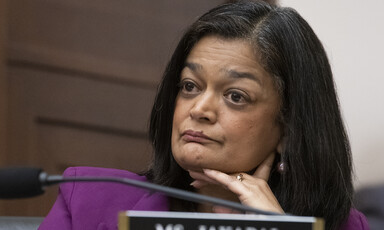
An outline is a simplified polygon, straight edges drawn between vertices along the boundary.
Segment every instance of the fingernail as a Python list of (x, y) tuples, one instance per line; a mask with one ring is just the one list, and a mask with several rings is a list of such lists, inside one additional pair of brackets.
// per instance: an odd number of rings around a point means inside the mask
[(205, 169), (204, 167), (203, 171), (205, 172), (209, 172), (208, 173), (212, 171), (211, 169)]
[(190, 184), (191, 186), (195, 187), (196, 183), (196, 180), (191, 183)]

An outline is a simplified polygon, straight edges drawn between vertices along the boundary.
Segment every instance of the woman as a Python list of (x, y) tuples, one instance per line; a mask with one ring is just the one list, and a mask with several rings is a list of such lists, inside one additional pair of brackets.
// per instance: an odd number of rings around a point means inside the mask
[[(349, 143), (342, 122), (330, 67), (322, 45), (308, 24), (292, 9), (272, 6), (261, 2), (240, 2), (217, 7), (204, 15), (191, 26), (179, 43), (166, 69), (156, 97), (151, 116), (150, 136), (154, 149), (155, 157), (150, 169), (141, 177), (128, 172), (109, 169), (75, 168), (67, 170), (66, 175), (108, 175), (129, 177), (240, 202), (253, 207), (275, 212), (299, 215), (323, 217), (326, 221), (326, 229), (367, 229), (365, 218), (352, 207), (353, 188), (352, 183), (352, 165)], [(61, 185), (59, 198), (40, 229), (59, 223), (66, 228), (83, 228), (90, 225), (94, 229), (105, 229), (116, 224), (116, 211), (125, 209), (218, 212), (233, 212), (225, 208), (204, 206), (156, 195), (147, 196), (145, 191), (102, 184), (77, 184)]]

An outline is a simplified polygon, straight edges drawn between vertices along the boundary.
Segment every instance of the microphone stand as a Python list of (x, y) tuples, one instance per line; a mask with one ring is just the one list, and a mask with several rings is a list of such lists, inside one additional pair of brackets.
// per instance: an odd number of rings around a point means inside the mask
[(126, 178), (106, 177), (64, 177), (60, 175), (49, 175), (43, 171), (39, 176), (39, 178), (43, 186), (48, 186), (60, 183), (71, 182), (108, 182), (124, 184), (142, 188), (150, 190), (156, 192), (160, 192), (171, 197), (182, 199), (202, 204), (206, 203), (218, 205), (234, 209), (245, 212), (258, 214), (269, 215), (282, 215), (274, 212), (266, 211), (254, 208), (238, 203), (217, 198), (199, 194), (174, 188), (164, 186), (130, 179)]

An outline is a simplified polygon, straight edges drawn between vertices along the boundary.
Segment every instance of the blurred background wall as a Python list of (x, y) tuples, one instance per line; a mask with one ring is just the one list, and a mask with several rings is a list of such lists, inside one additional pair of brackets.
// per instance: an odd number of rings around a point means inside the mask
[[(210, 8), (225, 1), (219, 0), (165, 0), (161, 1), (123, 0), (0, 0), (0, 125), (0, 166), (9, 166), (26, 165), (43, 167), (48, 173), (61, 173), (66, 167), (82, 165), (119, 168), (137, 172), (145, 170), (151, 157), (151, 150), (146, 134), (148, 118), (158, 82), (174, 48), (185, 27)], [(50, 188), (45, 195), (37, 198), (9, 201), (0, 200), (0, 215), (24, 215), (43, 216), (47, 214), (57, 194), (57, 188)]]
[(314, 0), (281, 0), (280, 5), (294, 7), (309, 23), (320, 38), (326, 49), (333, 69), (341, 106), (347, 129), (351, 142), (356, 174), (355, 185), (357, 189), (364, 187), (384, 184), (384, 156), (383, 152), (384, 146), (384, 74), (382, 69), (383, 65), (384, 43), (384, 15), (382, 11), (384, 7), (384, 1), (376, 0), (359, 1), (355, 0), (324, 0), (320, 1)]

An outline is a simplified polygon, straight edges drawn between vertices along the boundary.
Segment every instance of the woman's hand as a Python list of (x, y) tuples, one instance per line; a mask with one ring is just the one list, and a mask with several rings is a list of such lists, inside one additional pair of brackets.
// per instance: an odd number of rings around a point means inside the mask
[[(245, 173), (241, 173), (243, 176), (241, 182), (237, 177), (240, 173), (234, 174), (226, 174), (219, 171), (208, 169), (204, 169), (204, 173), (192, 171), (189, 171), (191, 177), (196, 180), (190, 184), (198, 189), (210, 184), (221, 185), (238, 196), (241, 203), (248, 206), (268, 211), (280, 213), (284, 213), (284, 212), (276, 198), (272, 192), (267, 182), (268, 181), (274, 160), (275, 155), (272, 154), (264, 160), (258, 167), (255, 172), (251, 175)], [(216, 207), (216, 210), (221, 210), (221, 207)]]

